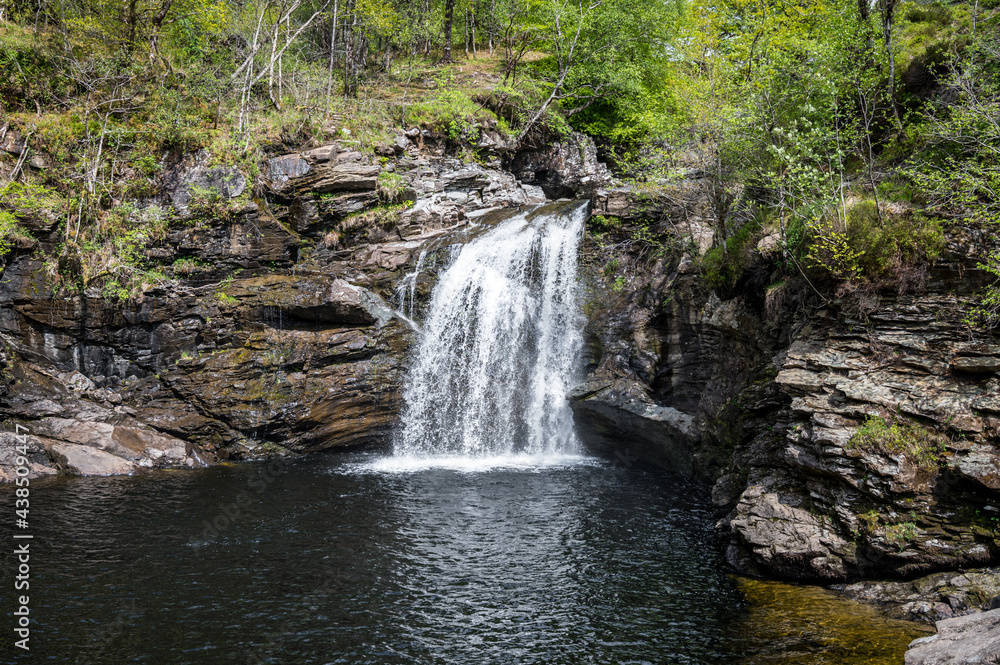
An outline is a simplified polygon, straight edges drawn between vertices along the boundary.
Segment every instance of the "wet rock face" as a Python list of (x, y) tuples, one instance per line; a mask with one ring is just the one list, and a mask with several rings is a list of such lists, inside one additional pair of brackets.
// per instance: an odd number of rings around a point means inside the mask
[[(200, 287), (180, 287), (146, 295), (143, 301), (124, 306), (94, 297), (67, 301), (45, 297), (10, 297), (0, 332), (15, 342), (22, 358), (15, 365), (16, 391), (8, 395), (4, 410), (24, 421), (58, 468), (67, 473), (98, 474), (129, 472), (159, 466), (187, 466), (224, 457), (254, 455), (265, 441), (276, 449), (305, 450), (377, 441), (389, 431), (398, 410), (399, 359), (408, 345), (408, 332), (393, 319), (393, 312), (378, 295), (339, 279), (322, 276), (267, 275)], [(30, 265), (12, 274), (31, 275)]]
[(522, 183), (540, 187), (549, 198), (590, 197), (598, 190), (610, 184), (611, 176), (606, 166), (598, 161), (596, 148), (591, 138), (574, 132), (570, 137), (539, 150), (525, 150), (516, 155), (511, 164), (511, 170)]

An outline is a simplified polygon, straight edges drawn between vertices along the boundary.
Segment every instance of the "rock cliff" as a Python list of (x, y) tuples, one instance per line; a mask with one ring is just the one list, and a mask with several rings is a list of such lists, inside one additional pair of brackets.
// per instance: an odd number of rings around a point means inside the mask
[[(407, 310), (426, 288), (439, 251), (465, 230), (489, 222), (489, 211), (545, 201), (541, 187), (518, 181), (510, 172), (507, 152), (485, 152), (485, 165), (456, 159), (414, 130), (376, 156), (333, 144), (270, 158), (255, 183), (235, 166), (219, 165), (204, 150), (165, 165), (150, 198), (129, 203), (143, 216), (167, 216), (163, 239), (144, 248), (146, 262), (171, 274), (136, 298), (120, 300), (94, 286), (55, 290), (49, 256), (72, 261), (53, 217), (32, 209), (13, 211), (36, 240), (23, 243), (5, 257), (0, 285), (0, 417), (27, 427), (33, 475), (61, 472), (86, 475), (133, 473), (160, 466), (193, 466), (230, 458), (245, 458), (387, 442), (400, 410), (401, 371), (412, 336), (408, 322), (394, 313), (397, 286), (407, 277)], [(567, 150), (586, 162), (588, 185), (607, 175), (598, 169), (592, 143), (587, 150), (565, 144), (552, 149), (553, 156), (520, 154), (520, 160), (561, 160)], [(12, 479), (16, 438), (6, 433), (0, 441), (0, 480)], [(414, 271), (419, 258), (425, 272)]]
[[(1000, 592), (995, 566), (1000, 560), (1000, 348), (996, 334), (970, 328), (963, 320), (985, 279), (977, 264), (996, 245), (991, 233), (951, 224), (945, 253), (917, 280), (858, 293), (818, 293), (802, 280), (776, 282), (775, 260), (764, 237), (734, 285), (716, 290), (708, 289), (698, 259), (712, 240), (704, 189), (694, 174), (651, 201), (625, 191), (602, 192), (597, 211), (617, 220), (592, 240), (586, 260), (591, 264), (590, 369), (571, 401), (581, 433), (592, 448), (609, 451), (626, 464), (642, 461), (710, 479), (720, 518), (717, 526), (731, 564), (742, 572), (807, 582), (840, 583), (876, 578), (912, 579), (939, 571), (984, 568), (965, 591), (929, 583), (905, 594), (871, 590), (870, 597), (909, 605), (905, 617), (935, 620), (985, 606)], [(643, 239), (644, 228), (668, 239), (657, 247)], [(625, 273), (613, 284), (607, 274)]]

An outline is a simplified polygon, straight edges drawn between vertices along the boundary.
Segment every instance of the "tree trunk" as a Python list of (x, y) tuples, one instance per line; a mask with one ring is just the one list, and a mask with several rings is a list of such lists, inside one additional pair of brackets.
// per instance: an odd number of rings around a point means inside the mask
[(444, 38), (442, 62), (452, 62), (452, 33), (453, 19), (455, 0), (446, 0), (445, 9)]
[(356, 44), (357, 38), (355, 33), (355, 29), (357, 24), (357, 17), (352, 3), (351, 10), (350, 28), (345, 28), (345, 81), (344, 86), (345, 96), (350, 97), (357, 97), (357, 87), (356, 74), (357, 70), (356, 53)]
[(471, 11), (471, 41), (472, 51), (473, 57), (477, 57), (476, 30), (476, 16), (474, 6)]
[(892, 33), (894, 21), (894, 13), (898, 0), (880, 0), (882, 18), (883, 38), (889, 72), (889, 100), (898, 129), (902, 129), (902, 121), (896, 103), (896, 87), (894, 58), (892, 44)]
[(339, 4), (339, 0), (334, 0), (334, 7), (331, 25), (330, 52), (328, 74), (328, 82), (326, 100), (325, 115), (329, 114), (333, 80), (333, 74), (335, 62), (336, 40), (336, 32)]
[(137, 0), (129, 0), (127, 4), (124, 18), (127, 26), (126, 48), (126, 52), (131, 54), (135, 47), (137, 23), (138, 19), (137, 14)]

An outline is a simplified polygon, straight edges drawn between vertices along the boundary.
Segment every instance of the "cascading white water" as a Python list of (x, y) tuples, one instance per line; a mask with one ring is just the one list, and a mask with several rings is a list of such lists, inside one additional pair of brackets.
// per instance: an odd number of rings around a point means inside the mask
[(454, 262), (441, 274), (434, 289), (413, 365), (404, 393), (403, 428), (395, 450), (397, 456), (451, 456), (480, 457), (519, 454), (535, 455), (574, 454), (578, 446), (566, 397), (580, 357), (583, 320), (578, 308), (577, 254), (587, 213), (586, 203), (552, 204), (508, 219), (462, 247)]

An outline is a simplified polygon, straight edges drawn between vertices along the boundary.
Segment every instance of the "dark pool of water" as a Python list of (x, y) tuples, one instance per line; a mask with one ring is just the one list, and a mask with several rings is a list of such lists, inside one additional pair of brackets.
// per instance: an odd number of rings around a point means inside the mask
[[(712, 515), (702, 488), (660, 474), (591, 463), (481, 471), (434, 468), (399, 473), (365, 469), (370, 456), (339, 455), (271, 465), (247, 464), (125, 478), (59, 479), (32, 487), (32, 662), (69, 663), (568, 663), (898, 663), (913, 628), (864, 616), (859, 634), (821, 627), (838, 611), (851, 626), (854, 609), (824, 595), (835, 609), (810, 607), (784, 585), (762, 590), (727, 576), (712, 536)], [(4, 611), (11, 624), (11, 556), (4, 557)], [(8, 662), (22, 662), (5, 637), (4, 656)], [(12, 492), (2, 489), (5, 514), (12, 513)]]

